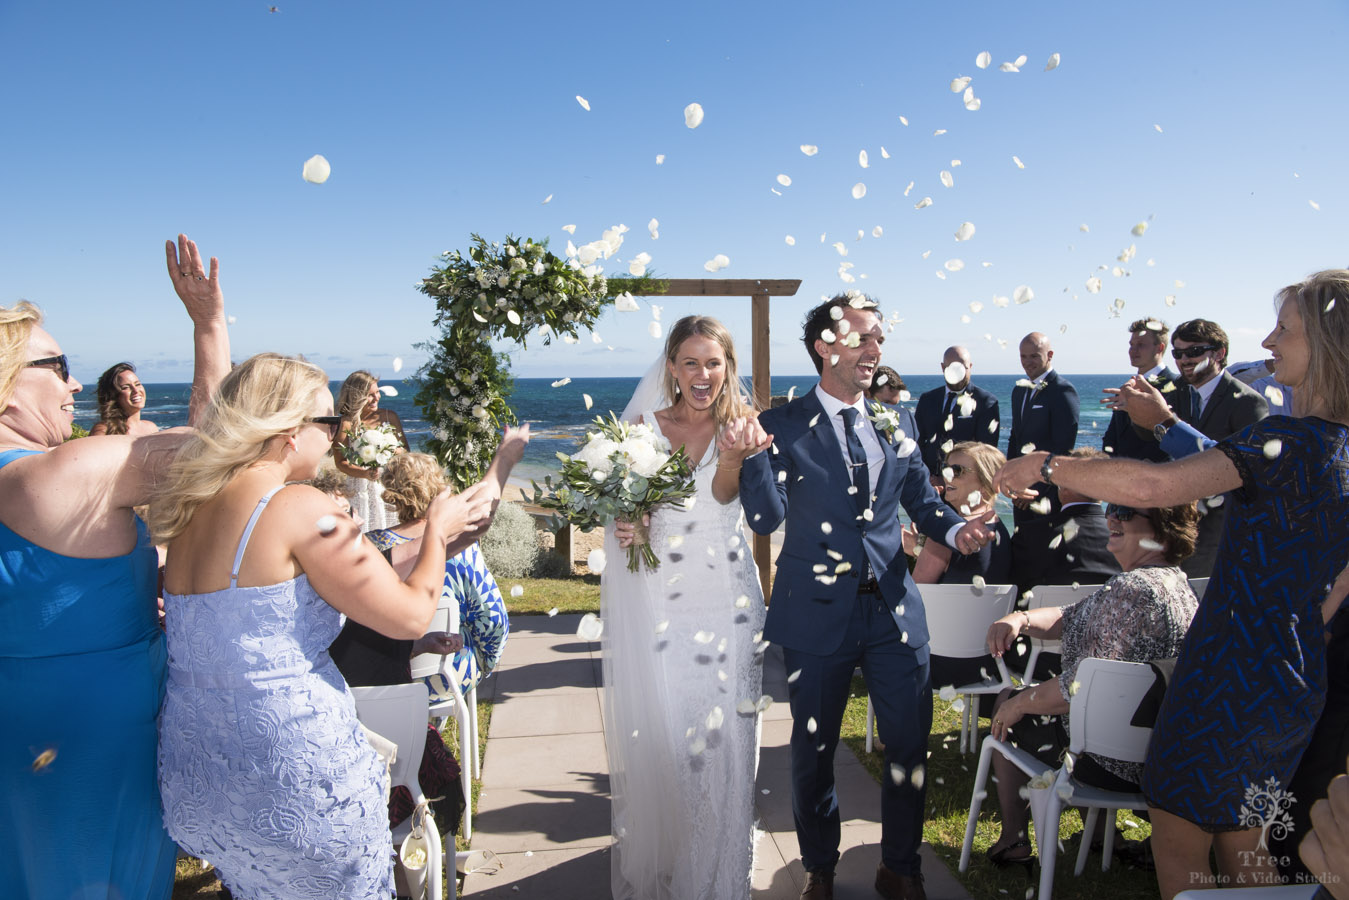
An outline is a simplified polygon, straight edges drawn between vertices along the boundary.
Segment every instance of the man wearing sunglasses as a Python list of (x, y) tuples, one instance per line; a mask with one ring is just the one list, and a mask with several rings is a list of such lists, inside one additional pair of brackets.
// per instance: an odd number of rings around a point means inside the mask
[[(1220, 441), (1268, 416), (1268, 405), (1262, 396), (1227, 372), (1228, 336), (1216, 322), (1203, 319), (1192, 319), (1177, 326), (1173, 334), (1172, 353), (1184, 382), (1188, 384), (1188, 403), (1176, 402), (1171, 404), (1180, 419), (1188, 423), (1212, 441)], [(1208, 508), (1200, 522), (1196, 552), (1181, 565), (1189, 577), (1209, 577), (1221, 535), (1226, 505)], [(1156, 429), (1159, 439), (1176, 420), (1174, 416)]]

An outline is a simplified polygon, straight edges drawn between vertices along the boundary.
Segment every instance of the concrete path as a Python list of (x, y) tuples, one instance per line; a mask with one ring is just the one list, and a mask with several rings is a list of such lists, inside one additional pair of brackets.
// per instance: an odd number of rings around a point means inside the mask
[[(516, 617), (501, 665), (479, 691), (495, 703), (484, 760), (481, 798), (471, 847), (494, 850), (505, 865), (497, 875), (473, 874), (465, 878), (464, 897), (588, 900), (610, 897), (610, 819), (607, 760), (601, 717), (600, 647), (575, 636), (579, 615)], [(758, 776), (757, 815), (764, 834), (758, 844), (753, 879), (753, 900), (795, 900), (804, 882), (791, 815), (789, 743), (791, 725), (785, 673), (779, 648), (771, 647), (765, 658), (764, 689), (776, 702), (764, 715)], [(879, 857), (879, 788), (849, 748), (840, 745), (836, 758), (839, 803), (845, 817), (835, 893), (839, 900), (878, 897), (872, 886)], [(969, 896), (925, 843), (923, 848), (927, 895), (933, 900), (968, 900)]]

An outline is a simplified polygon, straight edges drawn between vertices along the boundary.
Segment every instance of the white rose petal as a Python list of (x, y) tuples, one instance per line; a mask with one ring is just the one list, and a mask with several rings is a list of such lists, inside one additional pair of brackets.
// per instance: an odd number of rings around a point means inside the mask
[(1098, 277), (1090, 277), (1085, 284), (1086, 288), (1089, 293), (1100, 293), (1102, 286), (1102, 280)]
[(975, 61), (975, 65), (980, 69), (986, 69), (991, 63), (991, 56), (989, 52), (983, 51), (978, 54)]
[(1018, 156), (1014, 155), (1013, 154), (1012, 159), (1014, 163), (1019, 169), (1025, 169), (1024, 163), (1020, 160)]
[(944, 377), (947, 383), (953, 386), (959, 384), (966, 376), (967, 370), (963, 363), (957, 361), (953, 361), (944, 369)]
[(1013, 294), (1013, 300), (1018, 305), (1027, 303), (1034, 299), (1034, 292), (1029, 286), (1021, 285), (1016, 288)]
[(1051, 54), (1046, 64), (1044, 71), (1051, 71), (1059, 66), (1061, 58), (1060, 53), (1056, 52)]
[(790, 234), (785, 236), (785, 243), (789, 246), (794, 246), (797, 240)]
[(581, 618), (577, 628), (577, 636), (583, 640), (593, 642), (600, 640), (603, 632), (603, 621), (593, 613), (587, 613)]
[(1318, 202), (1314, 200), (1309, 200), (1308, 202), (1311, 207), (1315, 210), (1319, 211), (1320, 207)]
[(814, 145), (802, 144), (800, 147), (801, 152), (808, 157), (816, 155), (819, 151), (818, 146)]
[(944, 186), (948, 188), (953, 187), (953, 175), (947, 170), (942, 170), (939, 174), (939, 179)]
[(658, 154), (655, 159), (656, 165), (662, 165), (665, 160), (665, 154)]
[(554, 195), (550, 193), (542, 202), (541, 200), (541, 205), (546, 205), (552, 200)]
[(337, 523), (335, 515), (323, 515), (316, 522), (316, 528), (321, 535), (326, 535), (335, 530)]
[(1265, 442), (1262, 448), (1263, 455), (1268, 459), (1274, 459), (1278, 457), (1282, 450), (1282, 440), (1276, 438)]
[(813, 734), (817, 732), (818, 726), (815, 717), (809, 717), (806, 726), (807, 733)]
[(947, 271), (954, 272), (962, 270), (965, 264), (962, 259), (956, 258), (946, 260), (943, 265)]
[(303, 164), (302, 171), (302, 177), (305, 181), (316, 184), (322, 184), (329, 178), (331, 170), (329, 162), (321, 155), (314, 155)]
[(524, 590), (522, 585), (513, 585), (510, 591), (510, 597), (517, 598), (523, 596)]
[(576, 95), (575, 99), (582, 108), (587, 111), (590, 111), (591, 108), (589, 102), (583, 97), (579, 95)]
[(571, 377), (565, 377), (556, 381), (552, 382), (551, 387), (556, 388), (564, 386), (571, 382)]
[(607, 558), (605, 552), (602, 548), (597, 548), (589, 553), (587, 560), (587, 565), (591, 570), (597, 574), (602, 573), (607, 563)]
[(969, 76), (961, 76), (953, 79), (950, 83), (950, 89), (952, 93), (960, 93), (965, 90), (972, 80)]
[(583, 393), (582, 396), (585, 407), (587, 410), (591, 409), (593, 405), (593, 401), (590, 395)]
[(637, 311), (639, 308), (637, 301), (630, 292), (625, 291), (615, 298), (615, 308), (619, 311), (626, 312)]
[(391, 385), (381, 385), (379, 388), (380, 393), (386, 396), (393, 397), (399, 396), (396, 388)]
[(722, 727), (724, 720), (724, 714), (720, 706), (715, 706), (706, 719), (704, 724), (707, 730), (712, 731), (718, 730)]
[(851, 194), (854, 199), (860, 199), (864, 197), (866, 193), (866, 184), (859, 182), (852, 187)]
[(914, 208), (918, 210), (931, 206), (933, 202), (931, 197), (925, 197), (917, 203)]
[(882, 226), (878, 225), (872, 229), (872, 237), (878, 238), (883, 235), (883, 231)]
[(1139, 222), (1131, 229), (1131, 233), (1135, 236), (1143, 236), (1148, 227), (1148, 222)]
[(653, 321), (648, 324), (647, 328), (648, 332), (653, 339), (661, 339), (661, 327), (660, 323), (656, 321)]
[(1154, 128), (1158, 133), (1162, 133), (1163, 131), (1162, 127), (1158, 124), (1154, 124)]
[(941, 128), (933, 131), (933, 136), (938, 136), (943, 135), (947, 133), (947, 129)]
[(700, 104), (696, 103), (692, 103), (684, 108), (684, 118), (686, 126), (691, 129), (696, 129), (702, 122), (704, 118), (704, 111)]
[(883, 159), (889, 159), (890, 155), (884, 146), (880, 147), (881, 153)]
[(399, 357), (394, 357), (392, 364), (393, 372), (398, 373), (403, 366), (403, 360)]
[(975, 234), (976, 228), (971, 222), (963, 222), (955, 233), (955, 241), (960, 242), (968, 240)]
[(1012, 62), (1005, 62), (1000, 65), (1000, 71), (1014, 73), (1020, 71), (1018, 67)]

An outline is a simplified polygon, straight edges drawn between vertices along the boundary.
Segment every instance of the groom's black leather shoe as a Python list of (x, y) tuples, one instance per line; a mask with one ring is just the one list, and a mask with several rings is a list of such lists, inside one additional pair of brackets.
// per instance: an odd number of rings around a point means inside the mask
[(887, 900), (926, 900), (922, 875), (906, 876), (900, 875), (894, 872), (881, 863), (878, 867), (875, 884), (876, 891)]
[(801, 894), (802, 900), (833, 900), (833, 885), (834, 877), (833, 873), (820, 873), (807, 871), (805, 886)]

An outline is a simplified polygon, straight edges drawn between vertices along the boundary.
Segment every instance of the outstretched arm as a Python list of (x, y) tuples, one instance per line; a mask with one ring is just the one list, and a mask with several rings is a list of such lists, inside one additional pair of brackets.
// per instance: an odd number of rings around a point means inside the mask
[[(1051, 464), (1052, 482), (1098, 500), (1141, 508), (1172, 506), (1234, 490), (1242, 486), (1240, 473), (1230, 459), (1220, 450), (1210, 450), (1174, 462), (1158, 463), (1126, 459), (1082, 459), (1055, 455)], [(1041, 480), (1040, 473), (1048, 454), (1036, 452), (1008, 462), (995, 475), (995, 486), (1000, 492), (1011, 494), (1022, 492)]]
[(216, 257), (209, 258), (209, 275), (204, 267), (196, 243), (179, 233), (177, 248), (172, 240), (166, 242), (166, 263), (170, 279), (194, 326), (194, 374), (189, 405), (188, 425), (196, 425), (219, 384), (230, 369), (228, 330), (223, 310), (223, 295), (219, 282), (219, 263)]

